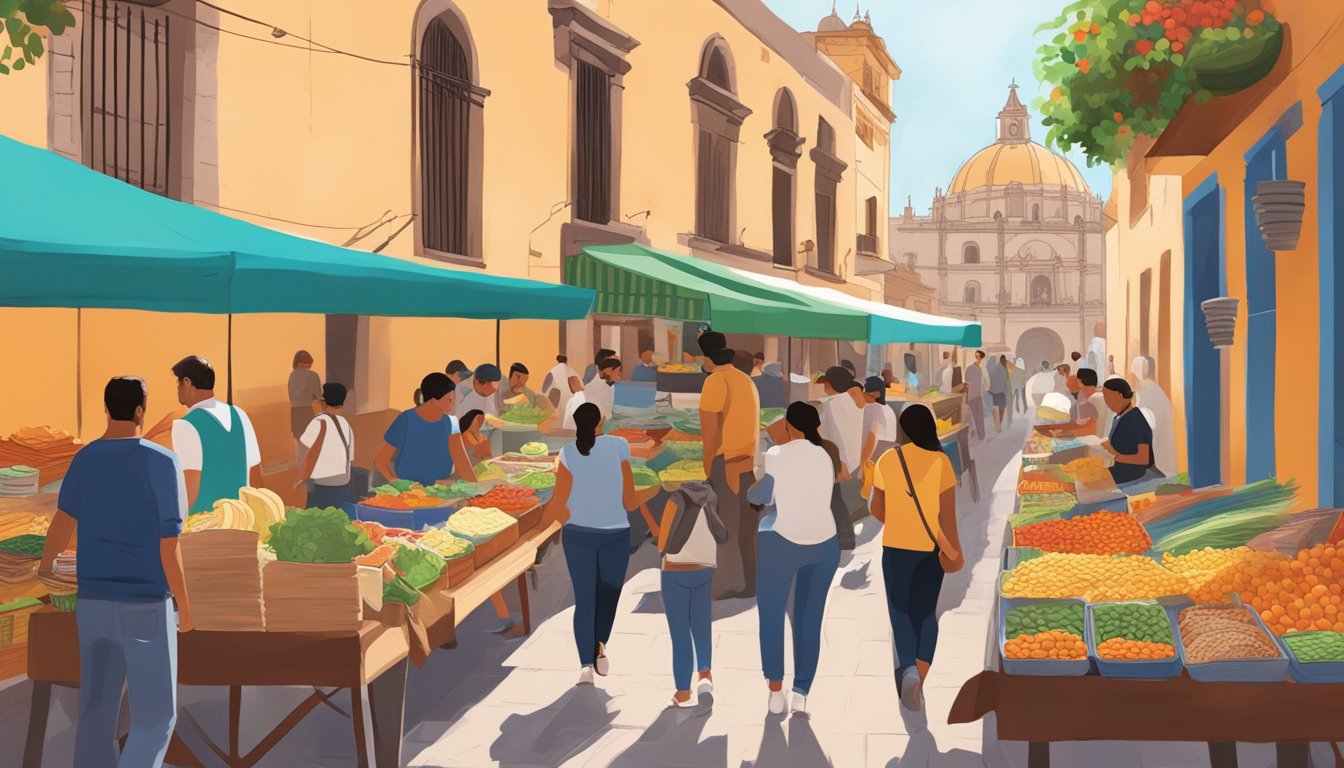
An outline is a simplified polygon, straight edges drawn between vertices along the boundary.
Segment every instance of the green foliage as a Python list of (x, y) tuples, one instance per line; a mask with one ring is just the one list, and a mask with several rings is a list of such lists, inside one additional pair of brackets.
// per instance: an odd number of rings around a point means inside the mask
[(433, 584), (439, 577), (445, 566), (445, 560), (439, 555), (429, 550), (416, 547), (402, 547), (398, 551), (394, 565), (395, 569), (403, 574), (407, 583), (417, 590), (422, 590)]
[(347, 563), (359, 556), (372, 552), (375, 546), (360, 529), (353, 525), (345, 512), (335, 507), (289, 510), (284, 521), (272, 525), (269, 545), (280, 561), (308, 563)]
[(12, 71), (21, 71), (32, 64), (46, 52), (43, 37), (45, 31), (58, 36), (77, 22), (63, 0), (0, 0), (0, 47), (0, 75), (8, 75)]
[(1214, 95), (1198, 82), (1191, 57), (1210, 57), (1282, 31), (1277, 20), (1260, 7), (1260, 0), (1075, 0), (1057, 18), (1039, 27), (1038, 33), (1056, 33), (1039, 50), (1035, 68), (1038, 79), (1053, 87), (1049, 96), (1033, 104), (1042, 114), (1048, 142), (1064, 151), (1078, 146), (1088, 157), (1088, 165), (1122, 165), (1137, 136), (1158, 137), (1187, 100), (1205, 101)]

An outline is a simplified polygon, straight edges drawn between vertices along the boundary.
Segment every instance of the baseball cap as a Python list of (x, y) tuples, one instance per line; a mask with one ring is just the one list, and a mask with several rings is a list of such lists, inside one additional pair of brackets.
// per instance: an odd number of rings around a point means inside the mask
[(476, 380), (484, 382), (496, 382), (501, 381), (502, 377), (501, 369), (493, 364), (487, 363), (477, 366), (473, 374)]

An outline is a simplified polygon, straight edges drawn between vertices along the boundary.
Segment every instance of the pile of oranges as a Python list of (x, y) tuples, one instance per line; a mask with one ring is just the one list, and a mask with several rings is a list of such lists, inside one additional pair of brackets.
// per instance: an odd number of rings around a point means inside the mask
[(1173, 645), (1167, 643), (1139, 641), (1116, 637), (1102, 642), (1097, 646), (1098, 656), (1103, 659), (1124, 661), (1139, 660), (1160, 660), (1169, 659), (1175, 656), (1175, 649)]
[(1068, 520), (1049, 520), (1015, 529), (1016, 546), (1035, 547), (1048, 552), (1101, 555), (1142, 553), (1152, 546), (1151, 539), (1143, 527), (1127, 513), (1102, 511)]
[(1004, 654), (1007, 658), (1024, 659), (1082, 660), (1087, 658), (1087, 648), (1082, 638), (1067, 632), (1053, 630), (1034, 634), (1025, 634), (1004, 642)]
[(1295, 557), (1270, 561), (1251, 561), (1219, 573), (1211, 583), (1214, 589), (1240, 594), (1241, 600), (1253, 607), (1270, 630), (1280, 635), (1293, 631), (1322, 630), (1344, 631), (1344, 549), (1330, 544), (1323, 544), (1299, 551)]
[(1109, 556), (1085, 554), (1049, 553), (1021, 563), (1010, 571), (1003, 585), (1003, 595), (1010, 597), (1051, 598), (1081, 598), (1094, 602), (1120, 602), (1188, 594), (1189, 588), (1187, 579), (1168, 570), (1149, 557), (1139, 556)]

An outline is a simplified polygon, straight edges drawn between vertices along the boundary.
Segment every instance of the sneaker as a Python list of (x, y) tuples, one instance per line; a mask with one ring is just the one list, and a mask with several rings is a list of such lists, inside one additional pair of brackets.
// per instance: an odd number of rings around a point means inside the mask
[(898, 686), (901, 703), (910, 711), (917, 712), (922, 709), (922, 682), (917, 668), (912, 666), (901, 671)]
[(603, 643), (598, 643), (594, 669), (599, 676), (608, 676), (610, 668), (610, 663), (605, 651), (605, 647)]
[(700, 678), (697, 683), (697, 694), (712, 694), (714, 691), (714, 681), (710, 678)]
[(594, 685), (594, 670), (592, 666), (583, 666), (577, 684), (578, 685)]
[(792, 694), (791, 706), (791, 710), (794, 715), (802, 715), (806, 716), (807, 712), (807, 696), (794, 690)]
[(669, 704), (669, 708), (688, 709), (696, 708), (699, 704), (696, 697), (693, 696), (683, 701), (677, 698), (674, 694), (671, 698)]
[(770, 714), (775, 715), (780, 715), (785, 712), (786, 700), (784, 692), (782, 691), (771, 691), (769, 695), (768, 708)]

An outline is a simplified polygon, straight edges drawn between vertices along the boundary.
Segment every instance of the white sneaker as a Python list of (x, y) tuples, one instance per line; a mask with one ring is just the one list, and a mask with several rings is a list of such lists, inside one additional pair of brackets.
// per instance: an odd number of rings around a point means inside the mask
[(807, 698), (805, 695), (795, 691), (792, 695), (791, 708), (792, 713), (796, 715), (807, 715)]
[(785, 712), (786, 700), (784, 692), (782, 691), (771, 691), (769, 695), (768, 708), (771, 715), (780, 715)]
[(594, 685), (594, 669), (590, 666), (583, 666), (581, 671), (577, 685)]
[(601, 676), (605, 676), (609, 675), (610, 665), (609, 659), (606, 654), (606, 650), (604, 644), (599, 643), (598, 645), (594, 668), (597, 674)]
[(917, 668), (912, 666), (905, 669), (900, 673), (900, 698), (902, 705), (912, 712), (919, 712), (922, 708), (922, 680)]
[(712, 694), (714, 691), (714, 683), (712, 679), (708, 678), (699, 678), (697, 685), (697, 694)]

